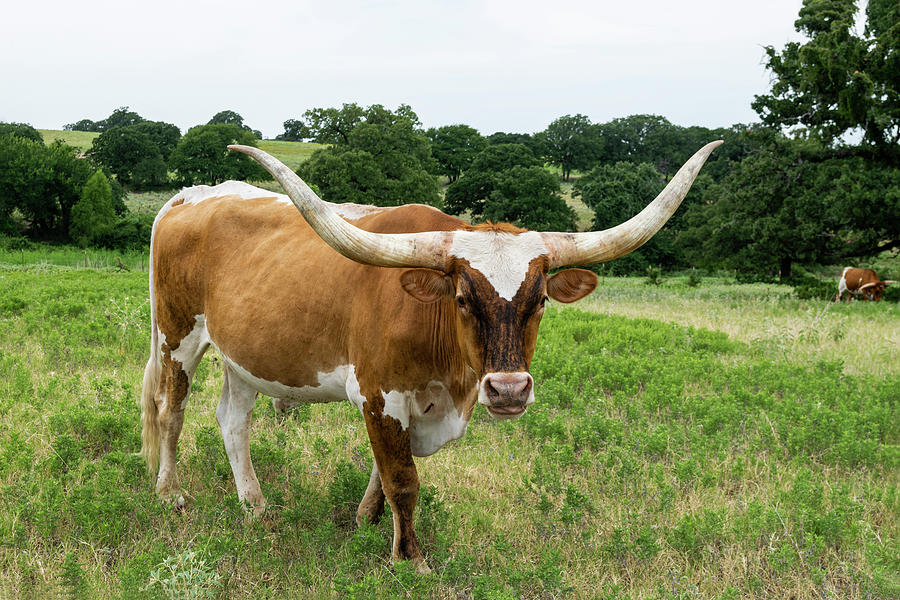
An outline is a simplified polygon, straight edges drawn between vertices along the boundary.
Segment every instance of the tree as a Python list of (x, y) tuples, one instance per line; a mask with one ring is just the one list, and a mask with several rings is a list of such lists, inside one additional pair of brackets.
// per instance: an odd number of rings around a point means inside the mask
[(484, 204), (483, 217), (487, 220), (495, 222), (509, 222), (521, 227), (541, 231), (575, 231), (575, 214), (573, 209), (567, 205), (559, 194), (560, 185), (558, 177), (539, 166), (527, 167), (515, 166), (496, 174), (491, 194)]
[(524, 144), (499, 144), (488, 146), (474, 158), (470, 167), (459, 179), (448, 186), (445, 196), (445, 208), (452, 213), (459, 214), (469, 211), (475, 219), (484, 216), (485, 204), (495, 189), (496, 175), (515, 167), (540, 167), (540, 162)]
[(486, 172), (495, 172), (510, 169), (516, 166), (529, 167), (543, 165), (537, 157), (526, 145), (516, 143), (491, 145), (484, 149), (475, 157), (471, 166), (471, 170)]
[(315, 142), (326, 144), (349, 144), (349, 134), (355, 126), (363, 121), (365, 116), (365, 109), (354, 103), (344, 103), (341, 108), (315, 108), (305, 111), (302, 120), (291, 120), (293, 129), (304, 139), (310, 139)]
[(89, 161), (78, 157), (78, 149), (57, 142), (46, 147), (41, 143), (7, 134), (0, 137), (0, 229), (10, 233), (17, 228), (11, 219), (12, 213), (16, 209), (20, 212), (29, 233), (33, 237), (64, 240), (68, 238), (72, 206), (78, 201), (81, 189), (94, 170)]
[[(596, 167), (575, 182), (575, 193), (580, 195), (582, 200), (594, 213), (593, 230), (601, 230), (616, 226), (639, 213), (666, 186), (666, 178), (650, 163), (617, 162)], [(650, 264), (669, 268), (681, 265), (680, 254), (674, 242), (675, 233), (679, 227), (680, 210), (662, 230), (636, 252), (611, 266), (616, 273), (642, 273)]]
[(73, 123), (64, 125), (63, 129), (67, 131), (75, 131), (96, 132), (100, 131), (97, 122), (89, 119), (83, 119)]
[(233, 124), (214, 124), (193, 127), (183, 137), (170, 156), (169, 165), (176, 173), (184, 184), (189, 185), (200, 183), (214, 185), (229, 179), (246, 180), (264, 180), (269, 178), (268, 173), (254, 161), (245, 155), (228, 150), (227, 145), (234, 144), (256, 146), (256, 139), (253, 134)]
[(537, 135), (543, 144), (546, 159), (549, 163), (559, 166), (562, 171), (564, 180), (568, 181), (572, 170), (587, 168), (595, 158), (597, 151), (597, 145), (592, 133), (590, 120), (585, 115), (578, 114), (574, 115), (566, 115), (555, 120), (542, 132)]
[(900, 68), (900, 5), (894, 0), (868, 0), (867, 23), (863, 37), (855, 33), (856, 0), (805, 0), (794, 25), (809, 41), (788, 43), (780, 53), (772, 46), (766, 47), (767, 67), (774, 76), (770, 94), (756, 96), (752, 105), (765, 123), (778, 128), (803, 127), (827, 147), (834, 146), (846, 132), (862, 131), (862, 149), (870, 149), (884, 162), (896, 161), (900, 139), (900, 96), (897, 85)]
[(73, 205), (69, 233), (72, 240), (82, 247), (91, 246), (97, 238), (108, 233), (115, 223), (116, 217), (112, 202), (112, 190), (106, 177), (102, 170), (97, 170), (87, 181), (82, 189), (79, 200)]
[(679, 240), (691, 262), (700, 266), (735, 269), (747, 273), (756, 273), (787, 280), (791, 276), (793, 264), (797, 262), (818, 262), (835, 256), (841, 243), (839, 232), (843, 229), (820, 186), (822, 146), (810, 141), (795, 141), (780, 135), (771, 137), (763, 131), (760, 148), (736, 164), (722, 182), (709, 185), (702, 194), (701, 202), (689, 205), (684, 218), (685, 226)]
[(139, 114), (130, 110), (126, 105), (115, 110), (107, 118), (102, 121), (98, 122), (99, 131), (103, 132), (118, 127), (124, 127), (136, 124), (144, 120)]
[(244, 124), (244, 120), (242, 116), (236, 112), (231, 110), (226, 110), (216, 113), (207, 124), (228, 124), (235, 125), (253, 134), (258, 139), (262, 139), (261, 131), (255, 130)]
[(31, 140), (36, 142), (43, 143), (43, 136), (33, 127), (29, 124), (21, 123), (10, 123), (0, 122), (0, 137), (7, 133), (17, 137)]
[(559, 178), (544, 169), (528, 148), (521, 144), (500, 144), (489, 146), (476, 156), (468, 170), (455, 182), (448, 187), (445, 199), (445, 208), (449, 211), (458, 214), (468, 211), (474, 221), (485, 220), (508, 222), (531, 229), (549, 231), (572, 231), (575, 225), (574, 212), (559, 195)]
[(134, 130), (147, 135), (156, 146), (163, 160), (167, 161), (171, 153), (177, 145), (181, 138), (181, 134), (180, 130), (176, 125), (159, 121), (143, 121), (130, 126)]
[(276, 136), (276, 140), (291, 141), (302, 141), (307, 138), (311, 137), (307, 128), (301, 120), (289, 119), (283, 122), (284, 133)]
[(521, 144), (527, 146), (535, 156), (543, 156), (545, 153), (543, 145), (538, 136), (522, 133), (517, 133), (495, 132), (486, 138), (489, 145), (506, 144)]
[[(329, 129), (338, 141), (329, 147), (317, 150), (297, 171), (307, 181), (317, 185), (323, 197), (332, 202), (350, 202), (388, 206), (412, 203), (438, 204), (440, 200), (438, 179), (430, 173), (435, 169), (428, 138), (416, 125), (418, 119), (409, 107), (402, 106), (395, 113), (379, 105), (360, 110), (354, 105), (344, 105), (345, 115), (339, 118), (338, 109), (313, 109), (323, 115), (327, 110), (336, 119), (331, 124), (346, 124), (344, 118), (357, 121), (348, 131), (341, 133)], [(325, 135), (324, 130), (319, 130), (319, 135)]]
[(103, 132), (93, 140), (90, 156), (115, 176), (122, 185), (136, 184), (136, 187), (157, 187), (167, 182), (167, 169), (159, 147), (151, 135), (134, 126), (114, 127)]
[(432, 154), (440, 167), (439, 173), (447, 176), (451, 183), (457, 180), (462, 172), (470, 166), (475, 157), (486, 145), (485, 139), (474, 128), (461, 124), (429, 129), (428, 136), (431, 142)]

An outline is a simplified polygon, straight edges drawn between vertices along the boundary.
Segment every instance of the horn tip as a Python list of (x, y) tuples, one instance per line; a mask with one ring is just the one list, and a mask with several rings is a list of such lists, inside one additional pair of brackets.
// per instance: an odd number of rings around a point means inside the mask
[(248, 154), (252, 147), (241, 145), (235, 144), (231, 144), (226, 147), (231, 150), (243, 153)]

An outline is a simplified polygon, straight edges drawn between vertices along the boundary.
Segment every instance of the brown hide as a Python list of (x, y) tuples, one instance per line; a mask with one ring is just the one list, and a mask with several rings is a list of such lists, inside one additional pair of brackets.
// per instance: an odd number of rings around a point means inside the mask
[[(880, 301), (887, 282), (881, 281), (874, 270), (870, 269), (852, 268), (846, 268), (842, 274), (846, 287), (846, 290), (852, 294), (877, 301)], [(840, 299), (841, 293), (839, 288), (837, 299)]]
[[(444, 320), (440, 304), (422, 304), (403, 291), (401, 279), (404, 270), (364, 266), (345, 258), (321, 241), (293, 206), (273, 199), (244, 199), (229, 196), (173, 206), (157, 223), (154, 241), (154, 276), (158, 325), (172, 348), (194, 327), (194, 315), (205, 314), (212, 341), (224, 354), (257, 377), (295, 387), (317, 384), (317, 374), (350, 363), (357, 367), (357, 376), (378, 383), (383, 390), (423, 388), (433, 377), (437, 366), (428, 357), (438, 356), (451, 363), (445, 331), (437, 331)], [(383, 233), (462, 229), (467, 224), (427, 206), (409, 205), (363, 217), (355, 222), (358, 227)]]

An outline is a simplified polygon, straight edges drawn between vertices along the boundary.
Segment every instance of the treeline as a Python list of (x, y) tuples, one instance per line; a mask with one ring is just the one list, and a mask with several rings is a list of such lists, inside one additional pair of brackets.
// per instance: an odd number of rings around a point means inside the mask
[(65, 129), (100, 132), (86, 153), (57, 141), (49, 146), (44, 144), (41, 134), (27, 123), (0, 123), (0, 233), (7, 238), (6, 244), (24, 244), (30, 239), (110, 248), (137, 249), (149, 245), (152, 217), (129, 214), (124, 201), (127, 191), (161, 190), (200, 183), (214, 184), (229, 179), (268, 179), (268, 174), (248, 157), (228, 151), (226, 145), (233, 143), (256, 145), (259, 133), (243, 124), (243, 119), (233, 111), (218, 112), (207, 124), (191, 128), (185, 135), (173, 124), (145, 119), (125, 106), (114, 111), (108, 118), (95, 122), (86, 119), (67, 125)]
[[(485, 137), (465, 123), (425, 129), (410, 105), (390, 110), (381, 105), (314, 108), (285, 123), (280, 139), (324, 143), (297, 171), (329, 201), (387, 205), (425, 202), (476, 221), (505, 221), (536, 230), (572, 231), (576, 215), (561, 196), (561, 183), (571, 182), (573, 194), (593, 211), (593, 229), (612, 227), (639, 212), (695, 150), (711, 140), (724, 139), (696, 181), (683, 206), (660, 233), (638, 251), (603, 268), (612, 273), (643, 273), (649, 265), (675, 270), (690, 267), (737, 270), (750, 278), (790, 278), (794, 263), (835, 264), (875, 255), (900, 245), (900, 96), (895, 88), (900, 68), (900, 7), (895, 0), (869, 0), (864, 34), (855, 31), (856, 0), (805, 1), (795, 25), (808, 41), (766, 50), (773, 79), (771, 92), (753, 99), (762, 123), (716, 129), (677, 126), (659, 115), (634, 115), (596, 124), (583, 114), (561, 116), (537, 134), (495, 132)], [(29, 236), (101, 244), (131, 243), (121, 191), (267, 177), (263, 170), (243, 155), (226, 151), (228, 143), (255, 144), (259, 135), (234, 111), (224, 111), (182, 135), (175, 125), (146, 120), (125, 107), (99, 122), (83, 120), (66, 127), (100, 131), (86, 157), (58, 144), (45, 148), (29, 127), (11, 124), (0, 130), (0, 231), (20, 231)], [(95, 181), (103, 208), (72, 212), (91, 176), (101, 169), (110, 191)], [(95, 228), (73, 226), (73, 218), (104, 213)]]

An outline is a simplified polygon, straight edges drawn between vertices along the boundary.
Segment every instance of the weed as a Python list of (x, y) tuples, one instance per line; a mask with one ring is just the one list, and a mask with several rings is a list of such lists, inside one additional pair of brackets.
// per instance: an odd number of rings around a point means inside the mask
[(198, 600), (215, 598), (217, 594), (217, 588), (221, 587), (221, 578), (214, 568), (203, 559), (193, 550), (185, 550), (184, 552), (165, 558), (150, 574), (149, 580), (143, 591), (148, 591), (158, 586), (165, 597), (171, 600)]

